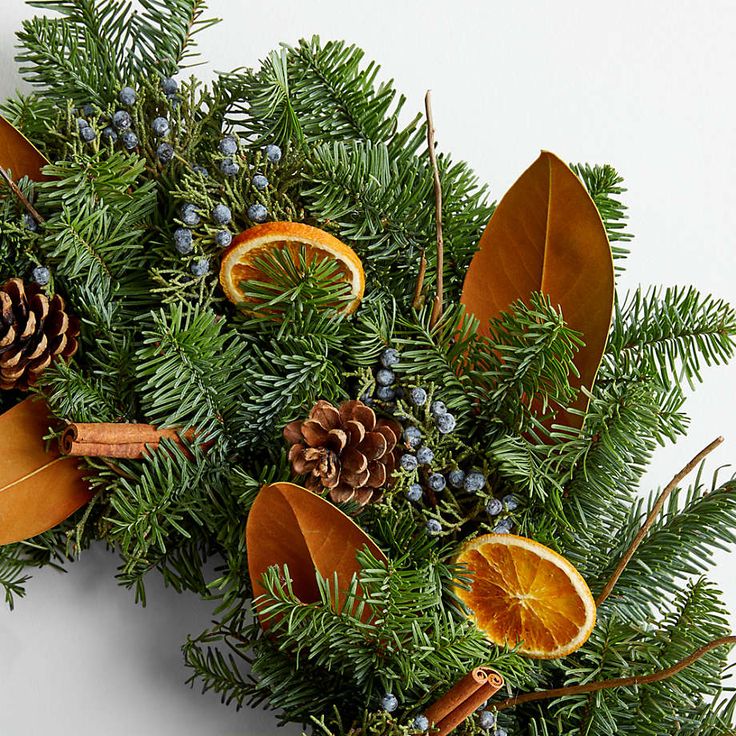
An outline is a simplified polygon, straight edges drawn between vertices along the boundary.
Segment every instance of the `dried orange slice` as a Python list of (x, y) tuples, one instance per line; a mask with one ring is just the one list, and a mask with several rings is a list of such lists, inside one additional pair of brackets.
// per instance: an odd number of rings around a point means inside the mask
[(250, 281), (266, 283), (272, 279), (259, 266), (259, 258), (276, 250), (288, 253), (293, 264), (299, 264), (303, 252), (306, 257), (305, 261), (310, 262), (315, 259), (333, 258), (337, 267), (337, 277), (349, 284), (349, 300), (343, 311), (349, 314), (356, 310), (363, 296), (365, 285), (365, 277), (361, 261), (355, 252), (332, 235), (318, 228), (295, 222), (271, 222), (252, 227), (235, 237), (222, 256), (220, 272), (220, 282), (228, 299), (237, 305), (248, 301), (241, 285)]
[(469, 541), (462, 548), (457, 561), (466, 565), (474, 577), (469, 591), (458, 587), (456, 593), (471, 611), (471, 618), (493, 643), (500, 645), (519, 646), (518, 651), (532, 658), (551, 659), (566, 656), (583, 645), (590, 635), (596, 621), (596, 605), (587, 584), (573, 565), (562, 556), (547, 547), (527, 538), (508, 534), (489, 534)]

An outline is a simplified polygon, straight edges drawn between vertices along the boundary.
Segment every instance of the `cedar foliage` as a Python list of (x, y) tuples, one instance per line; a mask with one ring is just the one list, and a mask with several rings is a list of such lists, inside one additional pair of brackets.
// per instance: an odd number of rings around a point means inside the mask
[[(242, 520), (262, 483), (289, 478), (280, 428), (322, 398), (336, 401), (374, 389), (372, 369), (387, 344), (401, 350), (396, 372), (403, 386), (425, 385), (457, 415), (459, 430), (451, 437), (432, 436), (429, 418), (400, 400), (394, 412), (423, 426), (438, 456), (453, 464), (469, 458), (482, 465), (500, 496), (511, 492), (519, 499), (518, 528), (571, 558), (597, 593), (640, 526), (650, 503), (639, 496), (640, 479), (657, 446), (677, 440), (687, 429), (682, 384), (700, 381), (703, 366), (729, 361), (736, 350), (736, 313), (729, 305), (692, 289), (645, 288), (619, 297), (606, 355), (581, 432), (558, 428), (547, 438), (538, 413), (570, 404), (574, 395), (567, 376), (580, 340), (544, 295), (531, 295), (493, 323), (489, 339), (476, 339), (476, 325), (457, 305), (465, 269), (494, 206), (467, 163), (438, 158), (444, 197), (446, 313), (431, 329), (428, 310), (409, 308), (422, 250), (429, 260), (426, 294), (432, 294), (436, 261), (431, 177), (420, 116), (403, 124), (404, 99), (356, 46), (313, 38), (273, 51), (259, 67), (220, 75), (210, 87), (184, 79), (174, 100), (161, 93), (160, 79), (176, 72), (193, 53), (193, 34), (209, 26), (202, 0), (140, 0), (141, 12), (118, 0), (38, 0), (31, 5), (58, 15), (27, 20), (18, 35), (20, 68), (36, 92), (6, 102), (2, 111), (53, 160), (51, 184), (20, 183), (47, 220), (37, 232), (25, 227), (21, 205), (4, 189), (0, 201), (0, 278), (27, 274), (42, 262), (82, 319), (82, 349), (73, 364), (54, 363), (38, 388), (59, 418), (80, 421), (140, 420), (196, 427), (213, 443), (208, 452), (184, 453), (174, 446), (143, 461), (89, 462), (97, 492), (93, 506), (41, 537), (0, 549), (0, 584), (11, 607), (34, 567), (65, 564), (97, 539), (115, 548), (121, 557), (119, 579), (145, 603), (145, 577), (155, 569), (168, 584), (218, 602), (218, 622), (183, 646), (193, 682), (235, 706), (265, 704), (318, 735), (407, 736), (412, 718), (475, 664), (493, 664), (515, 690), (570, 685), (662, 669), (728, 630), (720, 594), (705, 578), (713, 550), (735, 541), (736, 507), (733, 480), (704, 482), (702, 473), (689, 489), (678, 489), (599, 613), (599, 625), (584, 648), (560, 662), (535, 662), (487, 644), (452, 604), (452, 553), (460, 537), (492, 528), (483, 510), (486, 500), (450, 494), (431, 512), (402, 498), (409, 478), (402, 472), (385, 502), (357, 518), (390, 557), (386, 566), (364, 554), (359, 582), (372, 603), (391, 612), (381, 629), (329, 606), (331, 580), (320, 580), (322, 601), (303, 607), (275, 569), (268, 574), (265, 604), (280, 637), (276, 643), (251, 618)], [(721, 736), (731, 733), (736, 700), (718, 696), (727, 653), (720, 649), (669, 681), (527, 705), (500, 714), (498, 723), (514, 736), (631, 734)], [(279, 275), (272, 284), (249, 286), (264, 306), (241, 315), (222, 299), (214, 271), (194, 277), (189, 266), (202, 257), (217, 263), (216, 228), (207, 215), (218, 202), (231, 207), (234, 230), (249, 227), (248, 204), (264, 204), (272, 218), (306, 220), (333, 232), (357, 251), (366, 267), (367, 293), (359, 313), (347, 319), (334, 307), (340, 296), (327, 261), (291, 273), (277, 253), (264, 267)], [(629, 244), (622, 178), (611, 166), (574, 166), (600, 211), (620, 270)], [(99, 140), (84, 145), (76, 132), (80, 106), (92, 104), (90, 123), (101, 126), (119, 106), (114, 96), (124, 84), (136, 87), (139, 97), (131, 112), (141, 145), (130, 153)], [(178, 256), (171, 243), (185, 201), (201, 212), (192, 255)], [(241, 171), (232, 179), (221, 174), (217, 142), (225, 130), (243, 141)], [(177, 158), (161, 166), (148, 122), (157, 114), (169, 116)], [(402, 697), (397, 714), (380, 711), (380, 696), (388, 689)], [(282, 145), (285, 159), (273, 165), (262, 154), (266, 143)], [(271, 186), (260, 192), (250, 181), (251, 169), (267, 174)], [(443, 525), (437, 538), (423, 531), (430, 516)], [(457, 732), (471, 736), (481, 731), (472, 718)], [(21, 397), (4, 395), (3, 409)]]

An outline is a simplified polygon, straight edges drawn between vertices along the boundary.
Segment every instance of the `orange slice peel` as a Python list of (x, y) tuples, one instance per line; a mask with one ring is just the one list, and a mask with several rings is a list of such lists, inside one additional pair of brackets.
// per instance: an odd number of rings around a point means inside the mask
[(456, 562), (466, 565), (473, 579), (468, 590), (458, 585), (455, 592), (469, 610), (469, 616), (495, 645), (517, 647), (517, 651), (532, 658), (551, 659), (564, 657), (581, 647), (588, 639), (596, 623), (596, 608), (594, 599), (585, 581), (575, 567), (566, 559), (551, 549), (530, 539), (510, 534), (490, 534), (468, 541), (461, 549)]
[(298, 264), (303, 253), (308, 263), (316, 259), (332, 258), (337, 266), (338, 278), (344, 280), (349, 286), (349, 295), (344, 306), (339, 307), (347, 315), (358, 309), (365, 290), (365, 276), (360, 259), (352, 249), (330, 234), (318, 228), (300, 223), (288, 222), (271, 222), (252, 227), (236, 236), (231, 244), (222, 255), (220, 273), (220, 283), (227, 298), (236, 305), (246, 306), (249, 301), (242, 287), (250, 281), (263, 283), (270, 281), (270, 277), (259, 265), (260, 258), (276, 251), (287, 252), (294, 264)]

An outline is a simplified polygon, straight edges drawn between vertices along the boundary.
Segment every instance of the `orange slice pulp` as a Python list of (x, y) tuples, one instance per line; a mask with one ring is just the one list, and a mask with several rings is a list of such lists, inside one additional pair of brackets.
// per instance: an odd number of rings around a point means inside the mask
[(469, 541), (463, 546), (457, 559), (458, 563), (465, 564), (473, 577), (469, 590), (458, 587), (456, 593), (470, 610), (472, 619), (493, 644), (519, 647), (518, 651), (532, 658), (549, 659), (564, 657), (582, 646), (591, 634), (596, 621), (596, 605), (589, 588), (577, 570), (569, 561), (549, 548), (530, 539), (510, 534), (489, 534)]

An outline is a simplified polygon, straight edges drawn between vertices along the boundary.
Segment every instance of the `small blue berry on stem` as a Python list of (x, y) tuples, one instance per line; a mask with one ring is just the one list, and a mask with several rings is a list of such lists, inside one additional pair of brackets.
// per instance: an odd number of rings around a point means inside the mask
[(268, 159), (272, 163), (277, 163), (281, 160), (282, 154), (280, 147), (274, 144), (268, 144), (264, 150)]
[(429, 519), (426, 524), (426, 529), (429, 534), (438, 534), (442, 529), (441, 525), (439, 521), (435, 519)]
[(420, 446), (422, 439), (422, 432), (418, 427), (410, 426), (403, 430), (403, 438), (408, 447), (415, 448)]
[(421, 485), (416, 483), (411, 485), (406, 492), (407, 499), (413, 502), (417, 502), (421, 500), (423, 496), (423, 490)]
[(266, 176), (260, 174), (256, 174), (251, 180), (253, 185), (258, 191), (262, 191), (266, 189), (269, 185), (269, 181)]
[(92, 127), (88, 125), (80, 130), (80, 137), (86, 142), (91, 142), (95, 140), (97, 136), (96, 131)]
[(500, 534), (505, 534), (509, 533), (513, 527), (513, 521), (508, 517), (499, 521), (493, 529), (493, 533)]
[(399, 363), (400, 357), (398, 350), (394, 348), (386, 348), (381, 354), (379, 360), (383, 367), (390, 369)]
[(32, 280), (40, 286), (44, 286), (48, 284), (50, 280), (51, 275), (49, 269), (44, 266), (39, 266), (34, 268), (32, 272)]
[(191, 267), (191, 271), (194, 276), (198, 277), (202, 277), (208, 273), (209, 273), (210, 267), (209, 260), (206, 258), (202, 258), (192, 263)]
[(472, 471), (466, 475), (463, 486), (465, 490), (470, 493), (477, 493), (482, 490), (486, 483), (486, 479), (484, 474), (478, 471)]
[(395, 381), (395, 376), (394, 372), (387, 368), (383, 368), (376, 372), (376, 383), (381, 386), (391, 386)]
[(410, 396), (410, 402), (414, 405), (420, 407), (425, 405), (428, 397), (427, 393), (425, 389), (421, 387), (416, 387), (411, 389)]
[(222, 154), (230, 156), (235, 154), (238, 150), (238, 144), (236, 139), (232, 136), (224, 136), (220, 141), (218, 145), (218, 149)]
[(167, 142), (163, 142), (157, 147), (156, 152), (157, 157), (161, 163), (166, 164), (172, 160), (174, 156), (174, 149), (172, 145)]
[(77, 118), (77, 127), (80, 132), (85, 128), (89, 127), (89, 123), (86, 119), (79, 117), (81, 118)]
[(124, 110), (119, 110), (114, 113), (112, 120), (113, 126), (120, 131), (128, 130), (132, 124), (132, 119), (130, 114)]
[(223, 248), (228, 246), (231, 244), (233, 237), (229, 231), (225, 230), (221, 230), (216, 233), (215, 237), (215, 241), (218, 246)]
[(427, 465), (431, 464), (434, 459), (434, 452), (430, 448), (426, 446), (422, 446), (417, 450), (416, 457), (418, 463), (423, 465)]
[(376, 391), (375, 397), (381, 401), (388, 402), (394, 401), (397, 395), (396, 390), (391, 386), (379, 386)]
[(496, 516), (503, 512), (503, 505), (501, 501), (497, 498), (493, 498), (486, 506), (486, 511), (489, 516)]
[(451, 487), (458, 489), (463, 488), (465, 478), (465, 474), (463, 470), (459, 468), (455, 468), (448, 473), (448, 481)]
[(214, 206), (212, 212), (212, 218), (215, 223), (219, 225), (223, 225), (227, 224), (231, 221), (232, 215), (230, 208), (221, 203)]
[(136, 92), (134, 88), (127, 86), (119, 91), (119, 100), (123, 105), (130, 106), (134, 105), (136, 101)]
[(33, 232), (38, 232), (38, 224), (34, 218), (28, 213), (23, 213), (22, 218), (22, 223), (25, 228)]
[(444, 490), (446, 486), (446, 480), (444, 476), (439, 473), (432, 473), (429, 477), (427, 481), (428, 485), (430, 489), (436, 492), (440, 492)]
[(496, 717), (494, 713), (490, 711), (484, 710), (479, 715), (479, 726), (481, 729), (488, 730), (496, 726)]
[(514, 494), (509, 494), (504, 496), (502, 500), (505, 507), (507, 511), (512, 512), (518, 508), (518, 500)]
[(268, 212), (265, 206), (261, 204), (257, 203), (258, 204), (253, 204), (248, 207), (247, 214), (248, 218), (254, 222), (259, 223), (265, 222), (268, 216)]
[(191, 230), (184, 228), (177, 228), (174, 232), (174, 237), (175, 247), (178, 252), (183, 255), (189, 254), (193, 249), (193, 239)]
[(101, 135), (102, 139), (106, 142), (110, 142), (114, 144), (117, 140), (118, 136), (116, 132), (112, 127), (108, 126), (108, 127), (104, 128)]
[(158, 137), (162, 137), (167, 135), (170, 130), (170, 126), (168, 120), (164, 117), (157, 117), (152, 121), (151, 128), (154, 134)]
[(431, 412), (435, 418), (443, 414), (447, 413), (447, 408), (445, 404), (441, 400), (437, 400), (432, 402), (430, 409)]
[(415, 717), (412, 724), (413, 727), (421, 732), (427, 732), (429, 728), (429, 720), (425, 715), (421, 714)]
[(240, 165), (231, 158), (224, 158), (220, 163), (220, 169), (224, 175), (233, 177), (237, 175), (240, 169)]
[(136, 148), (139, 142), (137, 136), (134, 132), (130, 131), (125, 131), (122, 135), (121, 139), (124, 147), (128, 150), (132, 150)]
[(399, 703), (397, 697), (392, 693), (386, 693), (383, 697), (381, 701), (381, 706), (385, 711), (390, 713), (394, 711), (398, 708)]
[(166, 96), (174, 95), (178, 90), (178, 84), (176, 80), (170, 77), (162, 79), (162, 90)]
[(200, 217), (195, 205), (192, 203), (184, 203), (180, 209), (180, 218), (186, 225), (193, 226), (199, 225)]
[(455, 416), (448, 412), (446, 412), (437, 416), (436, 415), (435, 424), (438, 430), (442, 434), (450, 434), (455, 430), (457, 422)]
[(408, 471), (414, 471), (418, 468), (418, 463), (417, 458), (413, 455), (406, 453), (401, 456), (400, 463), (401, 468)]
[(192, 171), (200, 175), (205, 178), (209, 178), (209, 173), (207, 168), (201, 165), (197, 164), (192, 166)]

